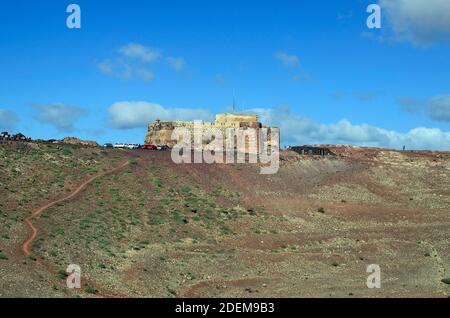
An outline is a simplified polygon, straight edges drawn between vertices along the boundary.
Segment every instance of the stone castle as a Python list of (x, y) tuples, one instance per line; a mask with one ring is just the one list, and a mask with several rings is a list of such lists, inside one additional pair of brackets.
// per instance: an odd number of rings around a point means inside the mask
[[(252, 153), (256, 153), (258, 151), (259, 145), (258, 137), (260, 128), (267, 128), (269, 135), (272, 128), (263, 126), (259, 121), (257, 115), (253, 114), (221, 113), (216, 115), (215, 122), (201, 122), (200, 126), (204, 134), (208, 129), (212, 129), (221, 131), (225, 140), (227, 128), (242, 128), (244, 131), (249, 128), (254, 128), (256, 132), (256, 135), (249, 134), (241, 145), (241, 149), (237, 149), (240, 151)], [(150, 144), (158, 146), (167, 146), (170, 148), (176, 144), (176, 140), (170, 139), (175, 128), (180, 127), (188, 129), (192, 134), (194, 130), (194, 121), (163, 121), (157, 120), (150, 123), (148, 127), (148, 132), (145, 139), (145, 144)], [(269, 140), (268, 144), (272, 146), (275, 142), (279, 143), (279, 140), (275, 141)], [(236, 138), (234, 145), (238, 144)], [(268, 138), (270, 139), (270, 134)]]

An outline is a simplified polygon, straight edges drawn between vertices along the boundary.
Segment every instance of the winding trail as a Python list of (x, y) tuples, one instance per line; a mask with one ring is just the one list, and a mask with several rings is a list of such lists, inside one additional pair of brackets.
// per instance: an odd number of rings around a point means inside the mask
[(29, 256), (31, 253), (30, 247), (33, 242), (37, 237), (38, 231), (36, 227), (32, 222), (32, 218), (39, 215), (47, 209), (61, 202), (71, 199), (84, 189), (88, 185), (98, 178), (114, 172), (123, 168), (129, 164), (128, 160), (117, 167), (101, 173), (95, 175), (91, 177), (80, 185), (73, 191), (69, 194), (62, 198), (54, 201), (52, 201), (32, 212), (30, 216), (24, 219), (24, 221), (31, 230), (31, 234), (28, 238), (22, 245), (22, 250), (25, 256)]

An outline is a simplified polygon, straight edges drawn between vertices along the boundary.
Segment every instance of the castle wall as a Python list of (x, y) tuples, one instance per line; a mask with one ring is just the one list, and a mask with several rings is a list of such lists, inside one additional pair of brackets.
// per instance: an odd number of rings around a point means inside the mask
[[(257, 115), (249, 114), (237, 114), (226, 113), (216, 115), (216, 120), (214, 123), (208, 122), (202, 122), (198, 123), (186, 121), (161, 121), (157, 120), (149, 124), (147, 135), (145, 139), (145, 144), (151, 144), (159, 146), (163, 145), (172, 147), (176, 144), (176, 140), (172, 140), (171, 136), (175, 128), (180, 127), (187, 129), (193, 138), (194, 128), (198, 127), (202, 130), (202, 134), (215, 135), (218, 131), (222, 134), (224, 141), (224, 147), (226, 147), (226, 134), (227, 128), (232, 128), (236, 129), (243, 127), (243, 136), (241, 139), (235, 138), (234, 145), (235, 150), (246, 153), (257, 153), (259, 148), (259, 129), (263, 127), (258, 121)], [(211, 140), (203, 140), (204, 144), (208, 144)], [(245, 129), (248, 127), (256, 129)]]

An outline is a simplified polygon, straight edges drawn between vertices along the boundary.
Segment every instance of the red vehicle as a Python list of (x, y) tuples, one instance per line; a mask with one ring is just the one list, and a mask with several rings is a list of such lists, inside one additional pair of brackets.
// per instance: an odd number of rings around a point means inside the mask
[(158, 148), (154, 145), (143, 145), (138, 148), (140, 149), (146, 149), (151, 150), (155, 150)]

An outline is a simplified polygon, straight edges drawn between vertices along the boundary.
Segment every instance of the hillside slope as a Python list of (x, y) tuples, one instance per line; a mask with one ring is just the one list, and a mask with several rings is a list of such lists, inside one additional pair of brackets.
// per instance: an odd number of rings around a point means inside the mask
[[(440, 280), (450, 275), (450, 186), (450, 156), (446, 153), (419, 153), (376, 150), (355, 149), (342, 151), (342, 156), (327, 158), (283, 155), (280, 171), (275, 175), (259, 175), (257, 165), (173, 164), (169, 152), (108, 150), (92, 147), (23, 144), (19, 145), (1, 145), (0, 208), (0, 290), (1, 296), (50, 297), (199, 297), (212, 296), (237, 297), (349, 297), (413, 296), (442, 297), (450, 294), (450, 288)], [(23, 254), (21, 246), (31, 233), (24, 220), (45, 203), (67, 196), (87, 179), (116, 167), (123, 162), (130, 163), (123, 168), (97, 178), (70, 199), (52, 206), (31, 220), (38, 230), (29, 258)], [(69, 291), (65, 286), (64, 269), (70, 264), (81, 265), (83, 289)], [(370, 290), (366, 286), (368, 264), (380, 264), (382, 272), (382, 289)]]

